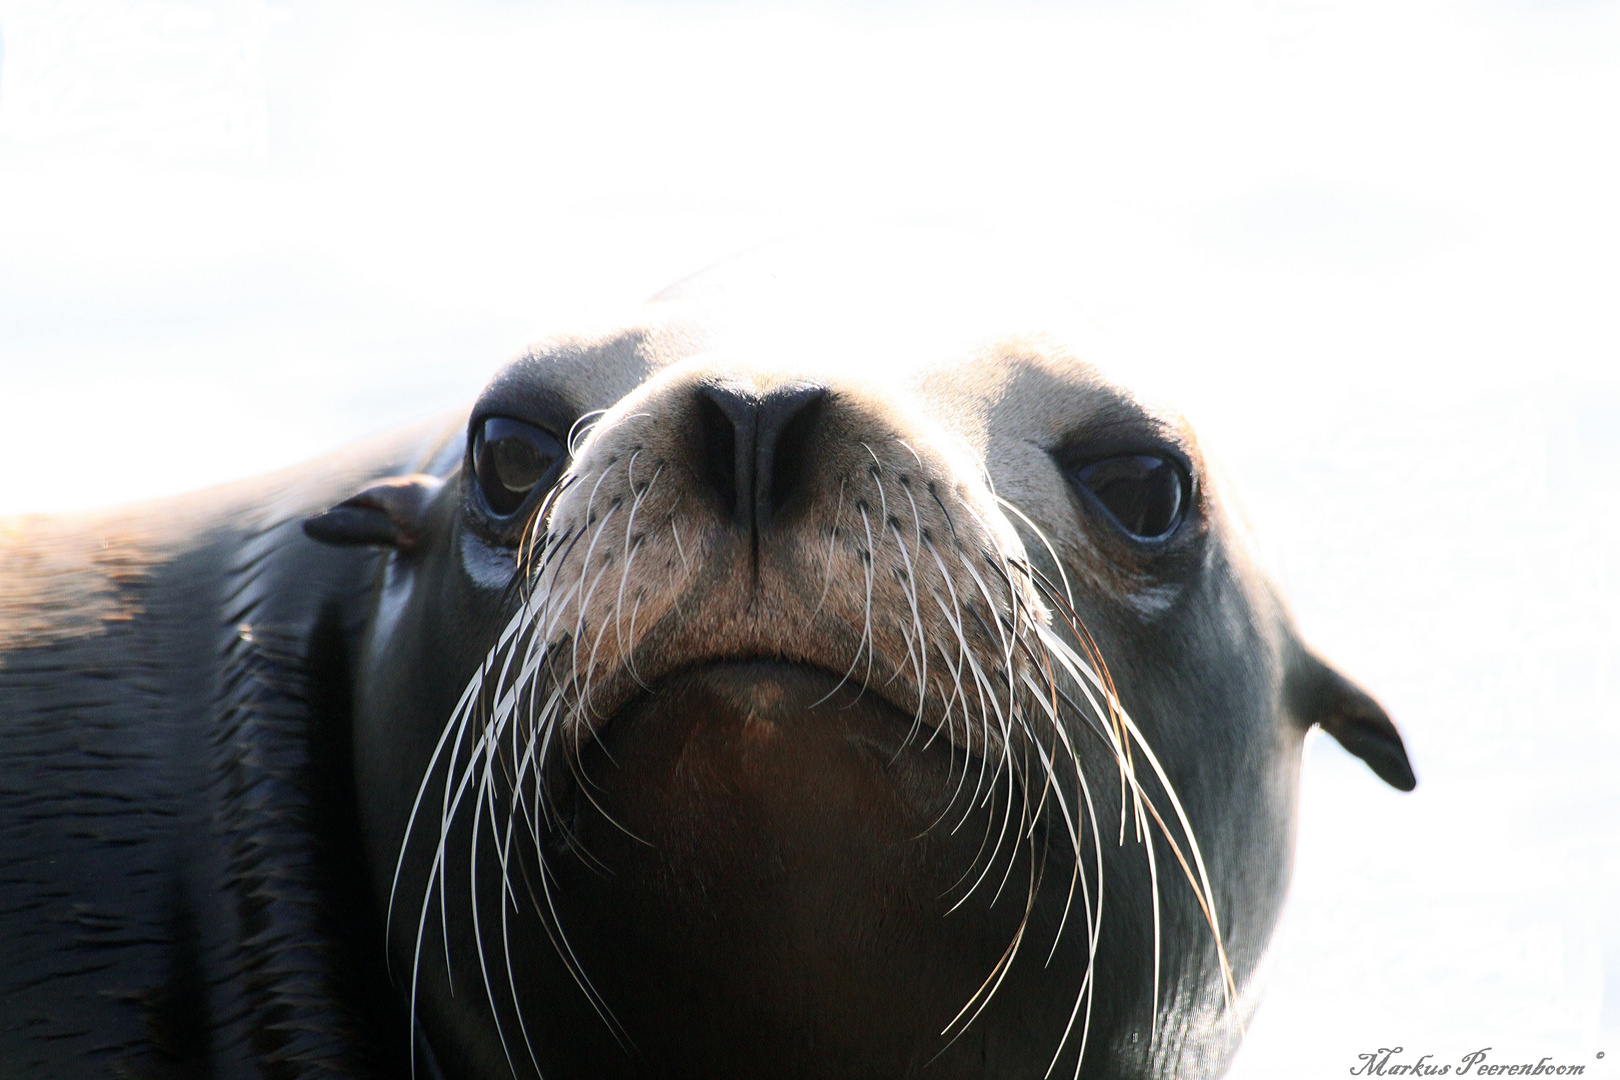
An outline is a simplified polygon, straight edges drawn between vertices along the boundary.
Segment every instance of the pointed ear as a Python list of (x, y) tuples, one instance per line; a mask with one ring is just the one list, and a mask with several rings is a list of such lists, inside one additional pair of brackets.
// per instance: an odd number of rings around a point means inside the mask
[(1293, 658), (1285, 685), (1288, 706), (1294, 717), (1304, 726), (1318, 724), (1348, 751), (1363, 760), (1382, 780), (1401, 791), (1411, 791), (1417, 784), (1400, 735), (1379, 702), (1302, 645)]
[(380, 481), (334, 507), (303, 522), (304, 533), (316, 541), (336, 546), (380, 546), (410, 553), (418, 544), (424, 512), (443, 483), (439, 478), (424, 474), (413, 474)]

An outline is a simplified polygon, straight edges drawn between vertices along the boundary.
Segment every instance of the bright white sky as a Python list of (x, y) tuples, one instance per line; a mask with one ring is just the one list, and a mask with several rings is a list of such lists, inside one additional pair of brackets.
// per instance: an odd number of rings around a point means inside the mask
[(1343, 1076), (1363, 1050), (1398, 1044), (1446, 1063), (1477, 1047), (1604, 1068), (1620, 1050), (1620, 820), (1616, 805), (1620, 414), (1620, 5), (1610, 0), (1099, 2), (1060, 4), (563, 4), (220, 0), (0, 0), (0, 461), (0, 513), (74, 508), (184, 490), (284, 465), (469, 398), (504, 356), (581, 309), (636, 301), (682, 275), (768, 238), (883, 222), (964, 225), (1017, 239), (1012, 248), (1165, 377), (1235, 473), (1308, 631), (1391, 704), (1408, 732), (1423, 788), (1397, 798), (1324, 741), (1309, 749), (1299, 874), (1268, 997), (1234, 1076)]

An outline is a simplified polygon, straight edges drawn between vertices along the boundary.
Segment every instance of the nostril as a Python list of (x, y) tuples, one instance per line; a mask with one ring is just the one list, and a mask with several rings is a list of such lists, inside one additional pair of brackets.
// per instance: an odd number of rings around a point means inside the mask
[(768, 398), (763, 406), (759, 439), (760, 505), (757, 512), (763, 521), (778, 518), (792, 510), (805, 489), (820, 418), (827, 401), (827, 391), (819, 387), (805, 387)]
[(708, 394), (699, 394), (696, 399), (697, 470), (711, 492), (719, 499), (724, 516), (731, 517), (736, 513), (738, 486), (737, 482), (736, 427), (728, 413)]
[(760, 530), (792, 509), (800, 501), (813, 468), (813, 443), (819, 436), (819, 419), (829, 393), (822, 387), (797, 385), (779, 388), (759, 397), (747, 390), (724, 385), (699, 386), (693, 398), (697, 481), (708, 490), (723, 517), (754, 534), (756, 545)]

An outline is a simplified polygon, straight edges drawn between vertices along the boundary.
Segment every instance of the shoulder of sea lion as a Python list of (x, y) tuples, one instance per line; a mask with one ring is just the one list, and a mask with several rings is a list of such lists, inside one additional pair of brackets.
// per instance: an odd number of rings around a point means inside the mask
[(460, 446), (461, 412), (361, 442), (342, 451), (260, 477), (177, 496), (85, 512), (0, 517), (0, 670), (6, 669), (8, 653), (106, 634), (112, 626), (141, 621), (166, 570), (188, 561), (197, 574), (207, 562), (222, 576), (236, 560), (231, 554), (293, 545), (298, 555), (313, 562), (332, 557), (331, 550), (304, 540), (297, 530), (301, 521), (378, 477), (448, 467), (443, 459)]
[[(271, 1024), (306, 1060), (346, 1067), (366, 1055), (353, 1036), (361, 1007), (332, 974), (365, 966), (350, 931), (328, 925), (321, 853), (345, 835), (327, 793), (343, 790), (343, 662), (362, 626), (377, 555), (323, 547), (303, 535), (302, 520), (379, 477), (455, 467), (463, 443), (461, 415), (422, 424), (269, 476), (178, 497), (88, 513), (26, 516), (0, 520), (0, 862), (51, 869), (0, 882), (0, 939), (12, 950), (0, 970), (0, 999), (24, 994), (46, 1020), (24, 1032), (0, 1033), (0, 1061), (45, 1050), (60, 1061), (119, 1060), (109, 1069), (138, 1071), (147, 1033), (200, 1008), (223, 1018), (210, 1050), (225, 1071), (250, 1070), (253, 1030)], [(105, 995), (107, 970), (115, 970), (128, 994)], [(202, 972), (201, 984), (185, 982), (188, 961)]]

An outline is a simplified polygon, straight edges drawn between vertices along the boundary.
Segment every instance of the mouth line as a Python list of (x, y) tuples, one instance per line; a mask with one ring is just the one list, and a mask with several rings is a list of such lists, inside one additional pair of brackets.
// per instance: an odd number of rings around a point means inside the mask
[(568, 633), (551, 646), (559, 662), (546, 674), (564, 701), (559, 720), (578, 740), (603, 729), (634, 702), (656, 692), (680, 672), (751, 663), (779, 664), (826, 680), (814, 697), (799, 704), (819, 705), (824, 697), (844, 706), (867, 695), (932, 738), (939, 736), (977, 756), (996, 755), (1005, 736), (1019, 737), (1019, 730), (1006, 731), (999, 717), (1012, 706), (995, 657), (959, 660), (960, 670), (945, 661), (914, 670), (915, 653), (898, 650), (905, 642), (878, 642), (860, 626), (827, 619), (808, 623), (789, 614), (779, 619), (710, 617), (696, 623), (668, 613), (626, 647), (608, 648), (600, 663), (591, 647), (570, 663), (574, 652)]
[(682, 659), (647, 675), (637, 672), (633, 680), (633, 692), (616, 701), (608, 713), (609, 717), (619, 715), (635, 701), (645, 695), (656, 694), (672, 682), (687, 674), (753, 666), (790, 670), (801, 674), (812, 673), (826, 678), (832, 686), (822, 697), (806, 704), (805, 709), (814, 709), (848, 695), (857, 700), (868, 693), (872, 694), (884, 705), (909, 721), (918, 714), (915, 705), (908, 707), (880, 686), (864, 683), (854, 672), (837, 670), (811, 659), (799, 659), (786, 653), (761, 650), (725, 653)]
[[(853, 708), (864, 694), (873, 693), (882, 710), (889, 714), (887, 727), (893, 738), (885, 738), (874, 731), (857, 739), (890, 769), (900, 754), (913, 745), (925, 751), (932, 744), (937, 731), (925, 719), (919, 731), (912, 728), (918, 711), (914, 707), (907, 709), (880, 688), (862, 684), (855, 677), (811, 661), (799, 661), (778, 653), (761, 651), (711, 655), (676, 663), (651, 678), (646, 678), (597, 725), (592, 737), (600, 741), (611, 730), (634, 720), (634, 714), (644, 701), (686, 677), (752, 667), (817, 677), (830, 688), (802, 704), (805, 713)], [(1057, 837), (1062, 832), (1050, 805), (1022, 826), (1030, 831), (1026, 839), (1034, 842), (1057, 870), (1072, 866), (1077, 854)], [(962, 755), (949, 769), (976, 771), (984, 761), (981, 753), (940, 731), (951, 748), (952, 756)], [(997, 785), (1016, 784), (1018, 799), (1027, 800), (1030, 777), (1014, 766), (1010, 781), (1003, 780)], [(976, 792), (967, 802), (978, 800), (975, 782), (969, 781), (966, 786)], [(933, 823), (935, 828), (950, 817), (948, 812)]]

